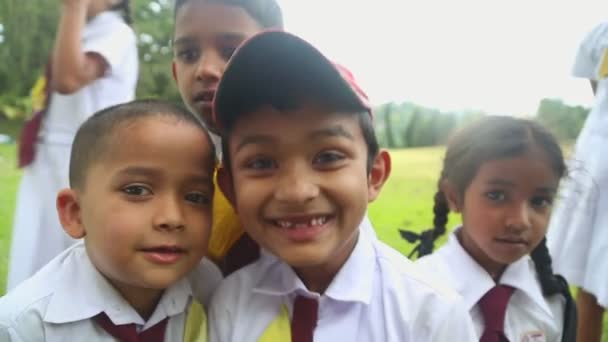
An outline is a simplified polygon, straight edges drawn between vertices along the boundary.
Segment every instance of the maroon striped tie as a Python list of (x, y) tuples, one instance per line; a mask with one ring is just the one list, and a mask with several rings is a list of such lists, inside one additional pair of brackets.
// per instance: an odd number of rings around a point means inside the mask
[(317, 324), (318, 310), (318, 301), (315, 299), (297, 295), (294, 303), (293, 314), (291, 325), (292, 342), (313, 342), (314, 330)]
[(115, 325), (106, 314), (103, 312), (94, 317), (94, 321), (112, 336), (122, 342), (163, 342), (168, 318), (164, 319), (155, 325), (138, 334), (136, 328), (136, 324), (131, 324)]

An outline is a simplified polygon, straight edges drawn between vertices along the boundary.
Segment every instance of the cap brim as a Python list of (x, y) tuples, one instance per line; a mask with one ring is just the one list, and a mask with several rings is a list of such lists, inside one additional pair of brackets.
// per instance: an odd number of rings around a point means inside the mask
[(251, 38), (238, 48), (228, 64), (216, 91), (214, 102), (214, 119), (218, 128), (223, 129), (232, 122), (241, 114), (255, 110), (256, 105), (282, 103), (294, 97), (320, 101), (327, 103), (338, 103), (349, 108), (356, 108), (369, 111), (369, 105), (341, 74), (337, 67), (318, 50), (303, 39), (283, 31), (266, 31)]

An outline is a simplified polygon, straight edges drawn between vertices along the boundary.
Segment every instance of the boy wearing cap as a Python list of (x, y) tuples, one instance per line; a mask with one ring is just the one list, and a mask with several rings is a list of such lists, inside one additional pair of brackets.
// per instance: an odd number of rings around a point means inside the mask
[(368, 202), (376, 198), (390, 172), (390, 159), (387, 152), (379, 150), (372, 124), (370, 108), (364, 94), (345, 70), (335, 66), (313, 47), (295, 36), (279, 31), (259, 34), (240, 47), (230, 61), (219, 84), (214, 103), (215, 123), (223, 135), (224, 165), (219, 174), (220, 186), (234, 206), (246, 231), (263, 249), (262, 258), (227, 277), (213, 296), (210, 313), (210, 341), (334, 341), (338, 338), (345, 341), (475, 341), (471, 320), (457, 294), (423, 277), (407, 259), (381, 242), (372, 234), (362, 234), (360, 230)]
[[(175, 19), (173, 71), (175, 80), (184, 103), (204, 121), (219, 148), (219, 134), (213, 123), (211, 106), (217, 86), (228, 61), (238, 46), (249, 38), (263, 30), (283, 28), (283, 19), (281, 10), (276, 0), (237, 1), (231, 0), (175, 0)], [(216, 191), (214, 196), (213, 211), (213, 231), (209, 245), (209, 256), (220, 265), (225, 275), (259, 258), (259, 248), (243, 230), (233, 209), (220, 191)], [(374, 235), (373, 229), (366, 216), (364, 230)]]

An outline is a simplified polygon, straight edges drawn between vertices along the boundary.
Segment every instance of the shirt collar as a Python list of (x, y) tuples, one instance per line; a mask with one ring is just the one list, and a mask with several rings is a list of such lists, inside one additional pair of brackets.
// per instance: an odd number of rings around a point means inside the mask
[[(463, 297), (468, 310), (474, 307), (484, 294), (497, 284), (492, 278), (464, 249), (458, 240), (456, 235), (458, 228), (449, 236), (445, 251), (445, 259), (450, 270), (458, 270), (467, 276), (455, 276), (453, 280), (456, 289)], [(519, 290), (528, 297), (548, 315), (552, 318), (553, 314), (543, 294), (536, 276), (536, 272), (534, 264), (530, 257), (526, 255), (508, 266), (499, 280), (499, 284), (509, 285)]]
[(519, 290), (546, 313), (551, 320), (555, 322), (553, 313), (542, 292), (542, 288), (536, 276), (537, 276), (535, 265), (530, 256), (526, 255), (507, 267), (500, 280), (499, 283), (511, 286)]
[(468, 254), (460, 244), (455, 233), (459, 228), (449, 235), (447, 245), (436, 252), (442, 254), (449, 270), (458, 270), (459, 275), (452, 277), (453, 286), (456, 291), (461, 294), (468, 310), (471, 310), (486, 292), (496, 285), (491, 276)]
[[(352, 253), (337, 274), (323, 295), (336, 301), (349, 302), (361, 302), (368, 305), (371, 301), (373, 286), (372, 282), (375, 266), (375, 257), (376, 253), (373, 242), (373, 238), (366, 234), (359, 233), (358, 239)], [(309, 297), (319, 297), (319, 294), (309, 292), (303, 283), (290, 266), (268, 252), (264, 252), (263, 257), (260, 262), (265, 263), (265, 270), (261, 272), (259, 280), (252, 292), (274, 296), (289, 295), (293, 293), (307, 293)], [(361, 274), (369, 275), (362, 279)]]
[(143, 326), (144, 330), (154, 325), (165, 318), (184, 312), (191, 299), (192, 290), (188, 282), (183, 279), (166, 289), (150, 319), (146, 322), (94, 266), (87, 255), (85, 248), (81, 246), (80, 248), (73, 248), (70, 256), (64, 260), (64, 264), (60, 271), (60, 283), (51, 297), (43, 321), (50, 323), (65, 323), (89, 319), (102, 312), (106, 313), (115, 325), (134, 323)]

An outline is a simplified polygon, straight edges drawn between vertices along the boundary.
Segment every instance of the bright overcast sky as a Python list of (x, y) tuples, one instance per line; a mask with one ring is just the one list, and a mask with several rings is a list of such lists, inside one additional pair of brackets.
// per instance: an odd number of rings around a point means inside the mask
[(283, 8), (287, 29), (309, 40), (331, 58), (351, 69), (375, 104), (391, 101), (410, 101), (444, 110), (479, 109), (498, 114), (519, 114), (534, 113), (542, 97), (558, 97), (572, 104), (590, 105), (592, 98), (588, 82), (571, 77), (570, 72), (576, 50), (581, 39), (596, 24), (608, 18), (608, 1), (603, 0), (390, 0), (279, 0)]

